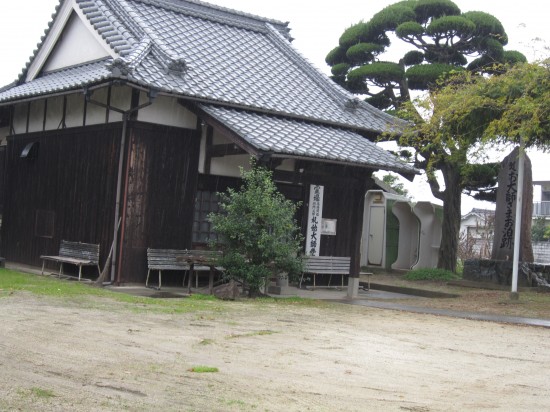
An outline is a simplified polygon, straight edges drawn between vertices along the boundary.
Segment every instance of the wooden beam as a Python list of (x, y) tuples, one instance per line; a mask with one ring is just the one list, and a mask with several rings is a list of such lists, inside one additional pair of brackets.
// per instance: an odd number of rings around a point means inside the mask
[(221, 122), (201, 109), (195, 104), (178, 99), (178, 102), (183, 106), (187, 108), (205, 121), (209, 125), (210, 125), (228, 140), (239, 147), (247, 153), (257, 157), (264, 153), (249, 143), (236, 133)]
[(211, 154), (213, 143), (213, 128), (209, 125), (207, 125), (205, 143), (205, 150), (204, 169), (204, 173), (206, 174), (210, 174), (211, 170), (212, 156), (212, 152)]

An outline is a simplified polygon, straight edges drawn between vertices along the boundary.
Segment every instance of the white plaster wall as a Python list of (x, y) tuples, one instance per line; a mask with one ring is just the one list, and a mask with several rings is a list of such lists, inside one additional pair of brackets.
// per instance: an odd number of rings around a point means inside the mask
[(63, 114), (63, 97), (61, 96), (54, 97), (48, 98), (48, 103), (46, 119), (46, 127), (45, 125), (46, 130), (54, 130), (60, 128), (60, 126)]
[(91, 32), (77, 16), (73, 13), (57, 43), (44, 66), (42, 71), (51, 71), (75, 65), (100, 59), (109, 56), (106, 46), (98, 42)]
[[(106, 115), (106, 108), (97, 105), (92, 103), (88, 103), (86, 110), (86, 125), (102, 124), (105, 123)], [(92, 95), (92, 99), (101, 103), (107, 104), (108, 86), (100, 89), (95, 90)]]
[[(127, 86), (113, 86), (111, 90), (111, 106), (124, 111), (129, 110), (131, 106), (131, 88)], [(118, 122), (122, 121), (122, 114), (114, 111), (110, 111), (109, 118), (110, 123), (114, 122)]]
[(211, 174), (216, 175), (228, 176), (235, 177), (240, 177), (240, 173), (239, 166), (241, 166), (246, 170), (250, 169), (249, 163), (250, 155), (244, 154), (245, 155), (240, 155), (220, 157), (212, 158), (211, 167)]
[[(241, 155), (220, 157), (215, 157), (211, 159), (211, 174), (234, 177), (240, 177), (240, 173), (239, 166), (242, 166), (246, 170), (250, 170), (249, 163), (250, 155), (246, 154)], [(214, 129), (213, 140), (213, 144), (228, 144), (232, 142)], [(201, 152), (205, 148), (201, 146)]]
[(28, 104), (26, 103), (16, 104), (14, 110), (13, 123), (13, 127), (15, 134), (19, 134), (26, 133), (27, 112)]
[[(196, 127), (197, 117), (190, 111), (178, 103), (176, 98), (165, 96), (159, 96), (154, 100), (153, 104), (142, 109), (138, 113), (138, 120), (140, 121), (191, 129), (195, 129)], [(148, 100), (147, 94), (143, 92), (140, 95), (140, 104), (145, 104)]]
[(32, 101), (30, 107), (29, 128), (28, 132), (38, 132), (43, 130), (44, 120), (44, 109), (45, 101), (43, 98), (42, 100)]
[(84, 112), (84, 95), (81, 93), (75, 93), (67, 96), (67, 100), (65, 122), (67, 128), (75, 127), (79, 127), (83, 126)]

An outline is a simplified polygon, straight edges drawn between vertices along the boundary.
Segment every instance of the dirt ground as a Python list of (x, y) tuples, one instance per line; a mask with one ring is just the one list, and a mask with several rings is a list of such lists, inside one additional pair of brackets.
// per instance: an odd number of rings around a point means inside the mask
[[(483, 322), (337, 304), (310, 307), (272, 304), (224, 303), (221, 310), (182, 314), (152, 312), (129, 304), (98, 298), (86, 302), (64, 301), (50, 297), (37, 297), (24, 291), (0, 298), (0, 411), (57, 411), (346, 411), (541, 410), (550, 410), (550, 386), (547, 379), (550, 366), (550, 329)], [(199, 373), (190, 371), (195, 366), (217, 367), (219, 372)]]

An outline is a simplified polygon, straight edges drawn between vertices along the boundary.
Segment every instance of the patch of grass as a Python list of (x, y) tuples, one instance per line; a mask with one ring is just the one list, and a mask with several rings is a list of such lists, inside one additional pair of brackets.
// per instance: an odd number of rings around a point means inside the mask
[(195, 366), (189, 369), (190, 372), (199, 373), (212, 373), (219, 372), (219, 370), (217, 367), (203, 366)]
[(214, 343), (214, 340), (210, 339), (202, 339), (199, 343), (199, 345), (203, 345), (204, 346), (209, 345)]
[(159, 299), (130, 295), (92, 286), (88, 283), (62, 280), (53, 277), (33, 275), (5, 269), (0, 269), (0, 296), (7, 296), (15, 292), (26, 291), (38, 295), (56, 297), (74, 301), (84, 306), (89, 305), (93, 307), (101, 306), (101, 301), (85, 299), (89, 297), (98, 297), (130, 304), (129, 310), (137, 312), (146, 311), (155, 311), (161, 313), (185, 313), (203, 311), (222, 311), (225, 305), (214, 297), (199, 295), (193, 295), (189, 298), (177, 299)]
[[(43, 276), (18, 272), (17, 271), (0, 268), (0, 298), (6, 298), (12, 295), (23, 291), (28, 292), (41, 296), (53, 297), (78, 306), (86, 308), (116, 310), (127, 310), (138, 313), (145, 312), (151, 312), (171, 314), (198, 313), (207, 313), (210, 319), (216, 318), (220, 313), (229, 311), (242, 305), (253, 306), (253, 310), (269, 309), (272, 305), (292, 307), (330, 307), (330, 303), (316, 300), (293, 297), (281, 298), (244, 299), (237, 302), (223, 301), (209, 295), (196, 294), (186, 298), (152, 298), (140, 296), (136, 296), (118, 291), (93, 286), (88, 282), (67, 281), (53, 276)], [(118, 302), (125, 305), (114, 306), (112, 302)]]
[(197, 301), (216, 301), (218, 300), (214, 295), (198, 294), (192, 294), (186, 299)]
[(444, 281), (457, 280), (461, 278), (460, 275), (447, 270), (441, 269), (434, 268), (430, 269), (419, 269), (408, 272), (404, 277), (404, 279), (412, 281), (428, 280), (429, 281)]
[(53, 391), (36, 387), (34, 387), (30, 389), (31, 394), (36, 397), (41, 398), (51, 398), (56, 396)]

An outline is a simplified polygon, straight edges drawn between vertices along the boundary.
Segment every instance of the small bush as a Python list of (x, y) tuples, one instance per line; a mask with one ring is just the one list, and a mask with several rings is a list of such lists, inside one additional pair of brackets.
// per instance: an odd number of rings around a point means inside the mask
[(434, 269), (419, 269), (408, 272), (403, 279), (415, 281), (421, 280), (442, 281), (447, 281), (460, 279), (460, 276), (450, 271), (442, 269), (432, 268)]

